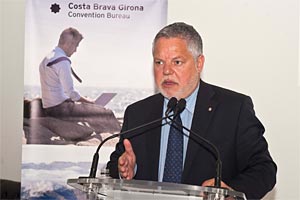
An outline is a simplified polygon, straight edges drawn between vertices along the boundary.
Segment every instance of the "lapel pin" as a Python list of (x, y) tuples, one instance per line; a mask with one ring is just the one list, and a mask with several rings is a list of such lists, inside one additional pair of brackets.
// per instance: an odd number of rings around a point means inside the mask
[(210, 113), (212, 111), (212, 107), (209, 107), (208, 110)]

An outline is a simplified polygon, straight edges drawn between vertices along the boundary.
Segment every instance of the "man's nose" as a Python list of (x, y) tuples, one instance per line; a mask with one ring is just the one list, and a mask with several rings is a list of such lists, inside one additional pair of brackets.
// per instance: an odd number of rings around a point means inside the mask
[(173, 69), (171, 65), (171, 64), (166, 63), (163, 68), (163, 74), (165, 75), (169, 75), (173, 73)]

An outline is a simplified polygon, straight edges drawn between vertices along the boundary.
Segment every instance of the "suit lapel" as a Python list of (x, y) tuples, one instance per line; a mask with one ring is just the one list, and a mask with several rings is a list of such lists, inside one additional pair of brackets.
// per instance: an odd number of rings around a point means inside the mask
[[(161, 126), (160, 126), (156, 128), (155, 127), (151, 134), (147, 134), (147, 139), (146, 143), (147, 147), (149, 162), (151, 164), (152, 168), (151, 172), (149, 172), (153, 180), (158, 180), (158, 170), (159, 166), (160, 150), (161, 130)], [(149, 120), (150, 121), (152, 121), (158, 119), (162, 117), (163, 109), (163, 101), (164, 99), (162, 95), (158, 94), (158, 97), (154, 100), (153, 104), (154, 106), (150, 108), (147, 108), (151, 114)]]
[[(207, 129), (210, 123), (218, 104), (216, 98), (213, 98), (215, 93), (212, 87), (208, 84), (202, 81), (200, 81), (200, 86), (197, 97), (191, 129), (195, 132), (194, 133), (202, 137), (206, 138), (207, 133)], [(189, 139), (187, 150), (183, 174), (183, 181), (184, 181), (190, 171), (191, 165), (192, 167), (192, 162), (197, 154), (198, 148), (202, 148), (198, 144), (191, 139)]]

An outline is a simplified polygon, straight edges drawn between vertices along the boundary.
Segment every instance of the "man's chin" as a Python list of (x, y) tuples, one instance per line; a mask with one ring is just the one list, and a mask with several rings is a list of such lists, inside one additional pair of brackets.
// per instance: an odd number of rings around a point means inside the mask
[(173, 98), (171, 97), (175, 97), (177, 99), (181, 98), (177, 96), (179, 95), (173, 92), (170, 92), (159, 89), (159, 90), (162, 95), (168, 99)]

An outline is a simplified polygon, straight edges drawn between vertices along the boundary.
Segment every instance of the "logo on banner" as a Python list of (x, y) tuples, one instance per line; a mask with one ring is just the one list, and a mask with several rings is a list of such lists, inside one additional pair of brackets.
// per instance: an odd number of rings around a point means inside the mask
[[(144, 6), (142, 5), (138, 5), (116, 4), (110, 4), (108, 5), (96, 3), (91, 4), (85, 3), (79, 3), (69, 2), (67, 5), (68, 10), (67, 15), (70, 18), (104, 18), (111, 19), (109, 18), (126, 19), (130, 19), (132, 13), (136, 13), (145, 11), (144, 10)], [(51, 5), (50, 9), (52, 13), (56, 14), (60, 12), (61, 8), (59, 4), (55, 3)]]
[(50, 8), (51, 10), (51, 12), (55, 13), (55, 14), (59, 12), (60, 8), (60, 6), (59, 5), (55, 3), (56, 4), (52, 4)]

